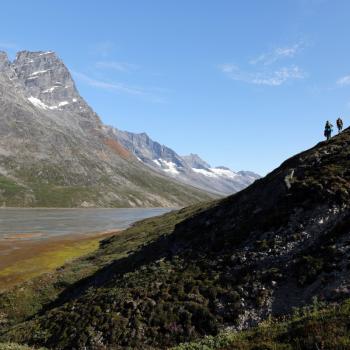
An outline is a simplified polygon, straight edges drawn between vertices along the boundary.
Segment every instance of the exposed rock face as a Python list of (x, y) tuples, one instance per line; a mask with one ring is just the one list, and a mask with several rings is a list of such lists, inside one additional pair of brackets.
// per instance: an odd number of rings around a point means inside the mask
[(0, 51), (0, 69), (2, 70), (4, 67), (9, 65), (9, 62), (7, 54), (4, 52)]
[[(12, 67), (21, 83), (25, 86), (25, 92), (30, 102), (42, 109), (53, 110), (67, 110), (78, 112), (92, 113), (92, 111), (86, 103), (80, 96), (76, 88), (73, 80), (67, 68), (54, 52), (33, 52), (23, 51), (18, 53), (16, 58), (12, 65)], [(96, 125), (100, 120), (95, 115)]]
[(201, 169), (207, 169), (211, 166), (197, 155), (195, 154), (190, 154), (190, 155), (182, 157), (187, 164), (192, 168)]
[(118, 141), (141, 161), (153, 169), (182, 182), (219, 195), (228, 195), (239, 191), (253, 183), (257, 179), (261, 177), (253, 172), (235, 172), (228, 168), (224, 167), (213, 168), (196, 154), (191, 154), (188, 156), (179, 156), (176, 152), (169, 148), (154, 141), (146, 133), (137, 134), (119, 130), (105, 125), (104, 129), (107, 134)]
[(117, 139), (123, 146), (129, 150), (144, 163), (152, 167), (155, 167), (154, 160), (161, 159), (165, 161), (174, 163), (176, 167), (184, 167), (183, 160), (171, 149), (154, 141), (145, 133), (137, 134), (125, 131), (121, 131), (115, 128), (109, 126), (105, 126), (104, 129), (106, 133), (112, 137)]
[(33, 52), (23, 51), (18, 53), (14, 61), (10, 62), (5, 53), (0, 53), (0, 180), (0, 204), (12, 206), (59, 206), (70, 207), (79, 206), (86, 202), (92, 203), (96, 206), (177, 206), (207, 198), (207, 194), (170, 180), (140, 163), (131, 153), (116, 140), (108, 137), (99, 118), (78, 93), (69, 71), (54, 52)]

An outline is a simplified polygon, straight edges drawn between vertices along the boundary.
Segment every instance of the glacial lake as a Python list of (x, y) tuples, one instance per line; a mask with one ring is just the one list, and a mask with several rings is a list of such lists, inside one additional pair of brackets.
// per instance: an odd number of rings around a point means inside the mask
[(78, 234), (87, 234), (103, 232), (126, 228), (135, 222), (143, 219), (160, 215), (170, 211), (172, 209), (164, 208), (101, 209), (36, 209), (0, 208), (0, 240), (17, 238), (21, 239), (37, 239), (50, 238), (56, 236)]

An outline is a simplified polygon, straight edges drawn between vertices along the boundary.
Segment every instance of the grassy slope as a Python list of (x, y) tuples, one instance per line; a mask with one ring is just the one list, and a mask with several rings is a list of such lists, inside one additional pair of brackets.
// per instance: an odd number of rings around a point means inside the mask
[[(348, 300), (340, 305), (332, 305), (328, 306), (320, 305), (316, 302), (311, 306), (299, 310), (295, 310), (294, 315), (287, 319), (282, 320), (274, 319), (262, 322), (259, 326), (248, 331), (236, 332), (237, 333), (229, 332), (222, 333), (214, 337), (209, 336), (198, 342), (186, 343), (182, 344), (171, 349), (172, 350), (291, 350), (295, 349), (302, 350), (313, 350), (317, 349), (328, 350), (346, 350), (350, 349), (350, 300)], [(11, 343), (0, 344), (0, 350), (31, 350), (32, 348)]]
[(295, 349), (300, 350), (346, 350), (350, 349), (350, 299), (340, 305), (333, 305), (327, 306), (315, 304), (311, 306), (299, 310), (295, 310), (295, 314), (286, 320), (269, 320), (250, 330), (236, 333), (230, 332), (223, 333), (214, 337), (207, 337), (201, 341), (183, 344), (173, 348), (172, 350), (291, 350)]
[(116, 184), (106, 176), (101, 176), (97, 183), (93, 184), (87, 182), (88, 180), (70, 173), (70, 169), (62, 169), (52, 165), (38, 164), (30, 168), (17, 170), (16, 176), (19, 182), (5, 176), (0, 176), (0, 205), (4, 204), (9, 207), (79, 207), (83, 201), (93, 203), (97, 206), (121, 207), (140, 206), (156, 207), (165, 206), (180, 206), (189, 205), (215, 197), (193, 187), (181, 184), (166, 178), (141, 169), (129, 170), (122, 174), (129, 182), (128, 184)]
[(26, 188), (20, 185), (19, 185), (14, 181), (4, 176), (0, 176), (0, 197), (1, 199), (0, 204), (1, 202), (5, 203), (4, 202), (8, 203), (8, 206), (14, 206), (22, 202), (23, 202), (23, 198), (26, 191)]

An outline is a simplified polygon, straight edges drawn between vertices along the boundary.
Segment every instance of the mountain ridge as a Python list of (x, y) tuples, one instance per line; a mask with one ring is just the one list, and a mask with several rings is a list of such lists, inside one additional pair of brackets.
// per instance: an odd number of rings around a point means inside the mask
[(243, 189), (261, 177), (257, 174), (249, 171), (243, 171), (235, 172), (228, 168), (218, 167), (212, 167), (205, 161), (195, 154), (191, 154), (187, 156), (180, 156), (172, 149), (153, 140), (145, 133), (136, 134), (128, 131), (123, 131), (111, 126), (105, 126), (104, 129), (109, 136), (116, 139), (142, 162), (154, 170), (155, 170), (188, 185), (194, 186), (200, 189), (223, 196), (235, 193)]

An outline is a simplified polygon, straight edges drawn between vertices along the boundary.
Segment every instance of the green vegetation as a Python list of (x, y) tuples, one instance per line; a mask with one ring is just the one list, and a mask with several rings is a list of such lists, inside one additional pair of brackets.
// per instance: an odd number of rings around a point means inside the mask
[(27, 185), (19, 185), (16, 181), (6, 177), (2, 176), (0, 178), (0, 202), (6, 206), (11, 207), (64, 207), (77, 207), (84, 201), (97, 202), (99, 187), (77, 186), (62, 186), (37, 179), (33, 178), (31, 182), (26, 178), (22, 181)]
[(0, 189), (3, 195), (10, 196), (14, 196), (19, 193), (23, 190), (23, 187), (18, 185), (13, 181), (3, 176), (0, 176)]
[[(259, 326), (246, 331), (238, 332), (225, 332), (221, 333), (216, 336), (207, 336), (202, 340), (195, 342), (180, 344), (170, 350), (292, 350), (296, 349), (301, 350), (313, 350), (317, 349), (330, 350), (346, 350), (350, 349), (350, 299), (340, 305), (335, 304), (327, 306), (316, 302), (309, 307), (294, 310), (294, 314), (289, 319), (270, 319), (262, 322)], [(3, 344), (0, 343), (0, 350), (32, 350), (33, 348), (11, 343)]]
[(0, 176), (0, 201), (8, 203), (8, 205), (17, 205), (22, 199), (26, 189), (22, 186), (19, 185), (14, 181), (6, 177), (2, 176)]
[(38, 348), (30, 347), (23, 345), (21, 345), (13, 343), (0, 343), (0, 350), (47, 350), (43, 348)]
[(0, 176), (0, 205), (19, 207), (63, 207), (67, 208), (80, 207), (84, 201), (98, 207), (143, 207), (180, 206), (194, 204), (204, 200), (208, 200), (216, 197), (195, 188), (178, 183), (164, 177), (139, 169), (115, 169), (116, 173), (128, 179), (121, 184), (105, 175), (102, 170), (95, 169), (95, 165), (88, 162), (85, 165), (88, 172), (92, 168), (96, 172), (88, 176), (84, 174), (77, 174), (69, 167), (65, 168), (43, 162), (29, 166), (21, 167), (14, 163), (8, 162), (6, 166), (14, 171), (17, 181), (4, 176)]
[(295, 310), (295, 314), (286, 320), (273, 319), (262, 322), (259, 326), (247, 331), (222, 333), (214, 337), (210, 336), (198, 342), (182, 344), (173, 348), (172, 350), (295, 350), (313, 350), (317, 349), (328, 350), (346, 350), (350, 349), (350, 299), (340, 305), (331, 305), (327, 307), (314, 305), (299, 310)]
[(44, 184), (36, 184), (32, 186), (33, 192), (35, 199), (35, 206), (40, 207), (68, 208), (73, 208), (79, 206), (83, 201), (91, 202), (95, 203), (98, 196), (98, 188), (77, 186), (76, 187), (70, 186), (59, 186)]

